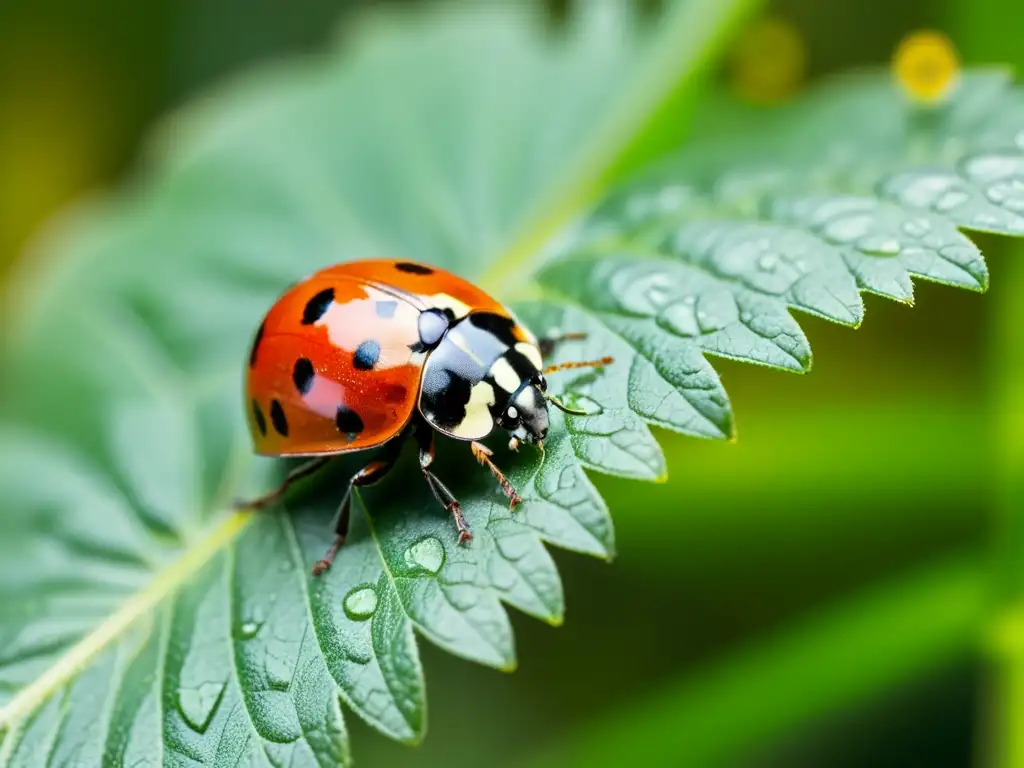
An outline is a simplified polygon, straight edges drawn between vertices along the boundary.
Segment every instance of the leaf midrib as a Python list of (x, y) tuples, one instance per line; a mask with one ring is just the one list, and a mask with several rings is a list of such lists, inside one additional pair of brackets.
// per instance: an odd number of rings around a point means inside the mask
[[(546, 245), (613, 180), (611, 172), (671, 93), (690, 83), (724, 45), (728, 34), (761, 0), (692, 0), (676, 3), (670, 8), (651, 54), (644, 58), (636, 76), (637, 88), (627, 96), (627, 104), (614, 110), (570, 166), (576, 171), (565, 174), (571, 181), (560, 185), (539, 203), (540, 214), (536, 214), (476, 282), (487, 291), (507, 297), (523, 286), (537, 265)], [(117, 610), (55, 661), (42, 675), (20, 691), (0, 711), (0, 729), (14, 726), (38, 708), (52, 693), (83, 670), (98, 655), (120, 637), (135, 622), (152, 611), (245, 529), (253, 513), (241, 510), (230, 515), (205, 536), (195, 538), (181, 557), (159, 572), (147, 587), (131, 597)]]
[(115, 612), (64, 654), (38, 678), (23, 689), (0, 710), (0, 728), (16, 723), (41, 705), (51, 693), (78, 673), (139, 619), (149, 613), (241, 532), (247, 524), (251, 514), (247, 512), (236, 512), (221, 522), (205, 537), (197, 539), (193, 547), (186, 549), (180, 558), (158, 573), (148, 586), (131, 597)]
[[(641, 86), (627, 97), (627, 103), (614, 109), (610, 120), (586, 143), (570, 166), (577, 169), (565, 175), (570, 179), (535, 216), (481, 275), (477, 281), (482, 288), (507, 299), (520, 290), (538, 264), (546, 246), (583, 210), (598, 197), (603, 188), (614, 179), (616, 164), (632, 149), (632, 144), (673, 91), (680, 89), (695, 79), (725, 44), (729, 33), (761, 0), (690, 0), (671, 5), (652, 53), (644, 59), (637, 78)], [(686, 43), (695, 41), (702, 43), (689, 48)]]

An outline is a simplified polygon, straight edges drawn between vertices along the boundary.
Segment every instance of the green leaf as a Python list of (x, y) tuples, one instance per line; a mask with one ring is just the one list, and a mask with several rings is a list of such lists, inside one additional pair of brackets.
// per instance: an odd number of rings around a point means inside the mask
[[(53, 230), (39, 248), (51, 265), (45, 279), (19, 293), (25, 321), (7, 354), (9, 392), (0, 426), (0, 479), (12, 523), (0, 543), (0, 573), (8, 588), (0, 600), (0, 764), (33, 764), (37, 760), (322, 763), (349, 761), (340, 703), (392, 738), (422, 739), (428, 720), (416, 633), (467, 659), (507, 670), (517, 661), (505, 604), (555, 624), (563, 620), (564, 593), (544, 542), (605, 558), (615, 552), (611, 520), (585, 469), (662, 480), (666, 468), (650, 424), (713, 439), (734, 433), (728, 397), (705, 355), (719, 355), (795, 371), (810, 367), (810, 350), (790, 307), (856, 325), (864, 289), (908, 300), (913, 275), (980, 290), (988, 279), (979, 253), (956, 226), (1020, 233), (1023, 101), (999, 75), (968, 75), (946, 109), (922, 115), (882, 75), (831, 85), (820, 95), (755, 120), (722, 105), (681, 156), (613, 189), (672, 107), (691, 106), (697, 82), (747, 3), (693, 0), (670, 5), (663, 24), (642, 31), (619, 3), (591, 3), (563, 40), (547, 38), (525, 5), (447, 10), (405, 20), (378, 16), (338, 52), (278, 66), (219, 92), (166, 124), (144, 175), (120, 196), (83, 210)], [(437, 469), (457, 493), (476, 538), (463, 548), (406, 456), (394, 474), (417, 482), (387, 482), (359, 495), (352, 530), (336, 567), (316, 580), (307, 571), (326, 546), (339, 490), (360, 456), (317, 483), (333, 492), (290, 494), (285, 512), (228, 515), (228, 502), (277, 482), (278, 463), (253, 459), (237, 387), (253, 329), (284, 285), (327, 263), (370, 254), (400, 255), (453, 268), (510, 302), (535, 331), (584, 330), (590, 337), (558, 350), (560, 359), (615, 356), (614, 366), (564, 375), (557, 386), (588, 416), (554, 414), (545, 459), (497, 453), (526, 502), (514, 514), (462, 445), (441, 445)], [(588, 217), (577, 219), (607, 186), (612, 194)]]
[[(564, 613), (561, 582), (543, 542), (610, 558), (615, 544), (607, 510), (582, 469), (585, 463), (647, 478), (664, 472), (660, 452), (642, 421), (623, 406), (567, 432), (556, 419), (545, 462), (503, 460), (527, 504), (511, 515), (484, 470), (456, 487), (476, 536), (471, 547), (457, 547), (451, 525), (421, 484), (389, 484), (360, 498), (343, 561), (324, 578), (311, 579), (308, 566), (322, 554), (337, 495), (292, 496), (288, 513), (224, 516), (230, 501), (278, 481), (278, 463), (253, 460), (238, 397), (238, 381), (253, 328), (282, 287), (325, 263), (372, 254), (400, 254), (478, 277), (485, 267), (523, 262), (643, 149), (632, 144), (669, 108), (685, 106), (700, 72), (750, 3), (691, 0), (673, 5), (657, 28), (644, 27), (623, 2), (591, 3), (560, 36), (547, 31), (531, 6), (503, 4), (370, 18), (335, 52), (285, 63), (226, 88), (168, 121), (152, 146), (145, 172), (124, 193), (74, 214), (55, 227), (39, 249), (52, 255), (45, 278), (17, 292), (23, 324), (5, 358), (11, 388), (0, 427), (0, 481), (13, 523), (0, 544), (0, 570), (7, 581), (0, 612), (0, 764), (36, 764), (48, 757), (84, 762), (347, 763), (348, 747), (339, 702), (394, 739), (416, 742), (426, 730), (425, 692), (415, 632), (468, 659), (510, 670), (516, 663), (506, 604), (556, 624)], [(468, 456), (441, 449), (440, 474), (455, 478)]]

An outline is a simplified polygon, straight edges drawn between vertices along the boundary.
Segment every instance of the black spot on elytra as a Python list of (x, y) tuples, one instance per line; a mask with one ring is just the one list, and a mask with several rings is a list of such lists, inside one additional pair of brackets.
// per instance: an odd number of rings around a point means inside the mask
[(397, 262), (394, 267), (400, 271), (407, 273), (421, 275), (428, 275), (433, 274), (434, 270), (429, 267), (420, 264), (409, 262)]
[(339, 406), (336, 413), (336, 423), (338, 430), (342, 433), (347, 435), (350, 441), (355, 439), (358, 434), (362, 432), (364, 428), (364, 424), (361, 418), (355, 411), (350, 409), (345, 406)]
[(312, 385), (315, 373), (314, 368), (310, 360), (306, 358), (299, 358), (295, 363), (292, 376), (295, 385), (299, 393), (304, 396), (308, 393)]
[(263, 413), (256, 400), (252, 400), (252, 411), (255, 423), (261, 435), (265, 437), (267, 433), (267, 424)]
[(380, 358), (380, 346), (376, 341), (370, 340), (364, 340), (355, 350), (353, 363), (355, 368), (359, 370), (371, 370)]
[(383, 319), (389, 319), (393, 318), (397, 309), (398, 302), (394, 300), (378, 300), (375, 304), (375, 309), (377, 316)]
[(282, 407), (279, 401), (275, 399), (271, 403), (270, 414), (272, 423), (276, 431), (283, 437), (288, 437), (288, 424)]
[(252, 344), (249, 363), (251, 367), (255, 365), (257, 357), (257, 353), (265, 331), (265, 321), (259, 326)]
[(326, 288), (315, 295), (306, 303), (303, 313), (302, 324), (307, 325), (312, 325), (320, 319), (330, 306), (334, 299), (334, 288)]

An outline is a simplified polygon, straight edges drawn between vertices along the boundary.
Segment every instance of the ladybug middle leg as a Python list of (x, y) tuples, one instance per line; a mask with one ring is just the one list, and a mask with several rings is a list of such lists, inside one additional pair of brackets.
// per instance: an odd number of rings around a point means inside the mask
[(425, 478), (435, 497), (444, 508), (451, 513), (459, 535), (458, 543), (462, 544), (472, 539), (472, 534), (462, 513), (459, 502), (447, 487), (430, 469), (434, 459), (434, 436), (433, 429), (427, 424), (422, 422), (417, 425), (416, 436), (419, 447), (419, 462)]
[(400, 454), (401, 449), (408, 435), (404, 433), (385, 445), (384, 451), (380, 458), (370, 462), (352, 476), (338, 509), (336, 516), (334, 540), (323, 557), (314, 565), (312, 571), (314, 576), (319, 576), (330, 568), (336, 555), (345, 542), (350, 522), (353, 488), (368, 486), (382, 479), (394, 466)]

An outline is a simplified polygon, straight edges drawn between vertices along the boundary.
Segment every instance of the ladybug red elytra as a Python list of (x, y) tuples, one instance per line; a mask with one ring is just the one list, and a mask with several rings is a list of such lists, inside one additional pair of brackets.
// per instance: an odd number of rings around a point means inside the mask
[(382, 447), (381, 455), (353, 475), (338, 509), (334, 541), (312, 572), (317, 576), (329, 568), (344, 541), (349, 523), (352, 489), (378, 481), (392, 468), (406, 439), (416, 437), (422, 473), (436, 498), (452, 515), (462, 544), (472, 537), (455, 496), (432, 471), (434, 431), (469, 443), (474, 457), (491, 471), (514, 507), (522, 500), (492, 459), (492, 452), (480, 442), (499, 427), (511, 433), (510, 449), (524, 443), (537, 443), (541, 450), (548, 428), (548, 403), (578, 416), (548, 392), (545, 374), (567, 368), (598, 367), (612, 363), (612, 358), (544, 367), (543, 360), (558, 342), (585, 337), (578, 333), (537, 340), (506, 307), (469, 282), (438, 268), (408, 261), (378, 259), (349, 262), (323, 269), (290, 288), (271, 308), (255, 335), (245, 379), (248, 421), (257, 454), (314, 457), (291, 472), (277, 490), (238, 506), (259, 509), (281, 498), (291, 484), (317, 471), (335, 455)]

